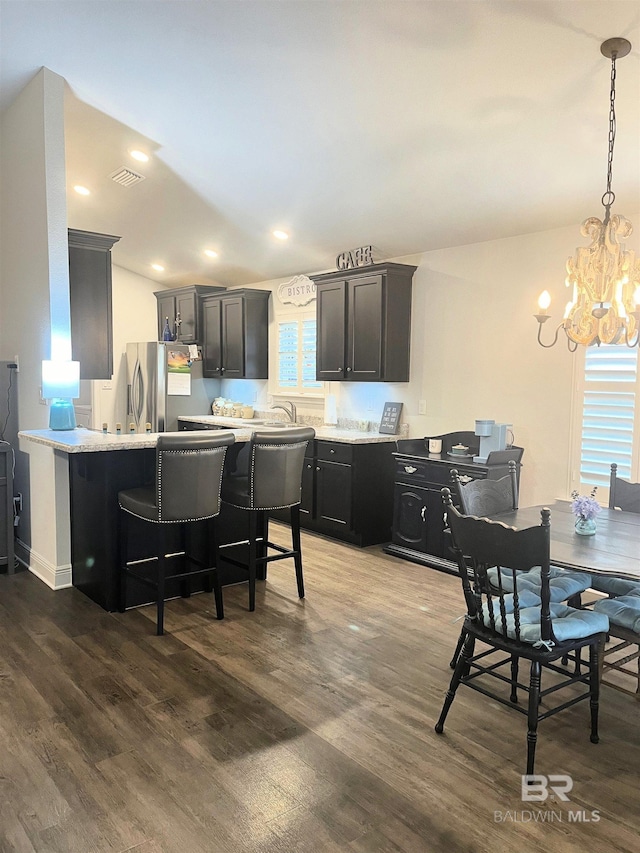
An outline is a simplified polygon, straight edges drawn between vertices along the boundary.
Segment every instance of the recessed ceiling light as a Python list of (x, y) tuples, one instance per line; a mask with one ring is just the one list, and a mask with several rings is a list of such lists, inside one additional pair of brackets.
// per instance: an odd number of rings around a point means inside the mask
[(280, 240), (286, 240), (289, 238), (289, 234), (286, 232), (282, 230), (274, 230), (272, 233), (274, 237), (275, 237)]
[(210, 258), (217, 258), (219, 253), (214, 250), (210, 249), (205, 249), (204, 252), (205, 255)]
[(152, 269), (153, 269), (158, 272), (162, 272), (165, 270), (164, 266), (160, 265), (161, 264), (153, 263), (155, 264), (151, 264)]
[(74, 189), (78, 194), (82, 195), (87, 196), (90, 194), (90, 190), (87, 188), (83, 186), (79, 185), (74, 185)]
[(148, 162), (149, 158), (147, 154), (140, 150), (134, 149), (129, 152), (132, 158), (140, 162)]

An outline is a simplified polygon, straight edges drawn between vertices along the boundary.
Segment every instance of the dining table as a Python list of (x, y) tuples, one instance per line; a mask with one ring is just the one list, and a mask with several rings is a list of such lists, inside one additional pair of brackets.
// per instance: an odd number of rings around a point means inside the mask
[(541, 510), (546, 507), (550, 510), (550, 558), (553, 565), (576, 571), (586, 572), (594, 575), (615, 576), (640, 581), (640, 514), (626, 512), (615, 509), (603, 508), (596, 517), (597, 528), (595, 534), (587, 536), (576, 533), (575, 528), (576, 515), (572, 512), (572, 501), (558, 500), (550, 504), (525, 507), (491, 516), (491, 519), (519, 529), (539, 525), (541, 521)]

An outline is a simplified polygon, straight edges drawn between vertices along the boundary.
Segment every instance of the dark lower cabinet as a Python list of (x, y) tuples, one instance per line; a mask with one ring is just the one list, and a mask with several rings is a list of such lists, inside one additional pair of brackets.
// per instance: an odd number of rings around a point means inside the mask
[[(390, 441), (362, 444), (317, 440), (309, 445), (302, 472), (302, 490), (300, 519), (302, 528), (362, 547), (385, 542), (390, 538), (393, 507), (393, 466), (392, 451), (395, 445)], [(287, 513), (275, 512), (271, 515), (278, 520), (287, 521)]]
[(424, 488), (399, 483), (395, 485), (393, 528), (392, 539), (393, 543), (417, 551), (443, 557), (449, 556), (448, 544), (440, 517), (442, 513), (442, 498), (439, 490)]

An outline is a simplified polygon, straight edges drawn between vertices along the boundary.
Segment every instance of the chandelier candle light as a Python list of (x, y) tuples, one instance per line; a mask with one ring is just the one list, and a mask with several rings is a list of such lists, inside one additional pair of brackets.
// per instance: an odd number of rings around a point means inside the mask
[(538, 299), (539, 313), (534, 315), (538, 322), (538, 342), (544, 347), (553, 347), (557, 341), (560, 329), (564, 329), (569, 350), (573, 352), (581, 345), (626, 343), (631, 348), (640, 343), (640, 260), (636, 262), (634, 252), (618, 242), (632, 235), (632, 223), (622, 215), (610, 215), (615, 196), (611, 189), (613, 157), (616, 129), (615, 98), (616, 60), (627, 55), (631, 49), (631, 43), (623, 38), (612, 38), (602, 43), (600, 50), (603, 55), (611, 59), (611, 74), (607, 175), (606, 191), (601, 198), (606, 212), (602, 221), (596, 217), (591, 217), (582, 222), (581, 233), (592, 241), (589, 246), (576, 248), (575, 257), (568, 258), (566, 286), (573, 289), (572, 298), (567, 304), (562, 322), (557, 326), (552, 343), (543, 343), (541, 336), (542, 325), (549, 319), (550, 294), (545, 290)]

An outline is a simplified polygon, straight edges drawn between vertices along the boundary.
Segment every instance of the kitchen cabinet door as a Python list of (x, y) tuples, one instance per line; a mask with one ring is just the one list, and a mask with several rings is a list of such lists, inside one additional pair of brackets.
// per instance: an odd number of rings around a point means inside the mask
[(353, 381), (381, 381), (383, 373), (382, 351), (383, 331), (382, 302), (383, 298), (382, 275), (354, 280), (348, 284), (347, 314), (348, 318), (347, 350), (346, 369), (348, 378)]
[(317, 287), (316, 297), (317, 301), (317, 324), (316, 377), (318, 381), (341, 380), (345, 378), (346, 333), (347, 326), (346, 299), (347, 286), (346, 281), (338, 280)]
[(80, 379), (111, 379), (113, 375), (112, 283), (111, 258), (111, 248), (120, 238), (115, 236), (69, 229), (68, 234), (70, 315), (72, 358), (80, 363)]
[(350, 531), (352, 527), (352, 466), (338, 463), (317, 460), (316, 469), (316, 518), (324, 530), (330, 531), (335, 528), (344, 531)]
[(244, 309), (245, 303), (243, 297), (225, 297), (221, 301), (221, 347), (222, 357), (221, 374), (223, 378), (243, 378), (245, 374), (245, 347), (246, 341), (244, 321)]
[(217, 298), (203, 299), (202, 306), (203, 338), (203, 377), (221, 377), (222, 359), (222, 327), (221, 323), (222, 309), (221, 300)]
[(395, 488), (393, 527), (392, 541), (396, 544), (422, 552), (427, 552), (428, 528), (426, 513), (429, 503), (428, 494), (430, 490), (398, 483)]

